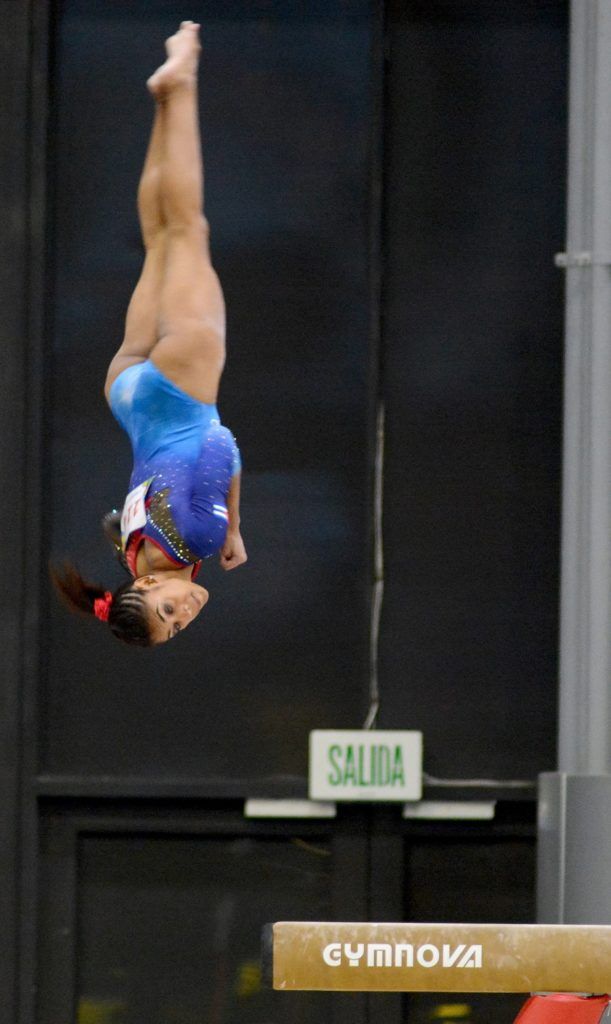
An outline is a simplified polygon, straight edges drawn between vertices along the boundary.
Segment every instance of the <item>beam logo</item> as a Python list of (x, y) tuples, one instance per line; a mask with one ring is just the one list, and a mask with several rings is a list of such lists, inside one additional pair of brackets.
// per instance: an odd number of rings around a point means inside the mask
[(418, 967), (427, 968), (470, 968), (481, 969), (483, 964), (483, 947), (479, 944), (459, 944), (455, 945), (426, 943), (419, 945), (408, 943), (349, 943), (331, 942), (322, 950), (322, 958), (328, 967), (339, 967), (347, 962), (350, 967), (385, 968)]

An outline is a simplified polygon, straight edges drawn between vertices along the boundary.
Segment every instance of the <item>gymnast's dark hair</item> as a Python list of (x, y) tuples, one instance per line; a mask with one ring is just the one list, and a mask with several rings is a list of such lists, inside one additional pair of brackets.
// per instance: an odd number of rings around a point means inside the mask
[[(109, 610), (108, 621), (111, 630), (116, 637), (126, 643), (143, 647), (152, 647), (153, 643), (146, 614), (144, 597), (131, 580), (116, 589), (113, 593)], [(104, 598), (106, 589), (94, 583), (87, 582), (70, 562), (65, 562), (60, 566), (50, 566), (50, 575), (57, 592), (72, 611), (95, 616), (94, 605), (95, 600)]]

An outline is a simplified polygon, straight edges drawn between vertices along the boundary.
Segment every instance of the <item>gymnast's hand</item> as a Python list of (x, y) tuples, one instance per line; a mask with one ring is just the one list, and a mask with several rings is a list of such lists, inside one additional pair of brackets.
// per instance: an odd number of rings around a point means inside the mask
[(247, 561), (247, 555), (244, 544), (239, 529), (233, 530), (229, 529), (227, 533), (225, 542), (220, 551), (220, 563), (223, 569), (228, 570), (233, 569)]

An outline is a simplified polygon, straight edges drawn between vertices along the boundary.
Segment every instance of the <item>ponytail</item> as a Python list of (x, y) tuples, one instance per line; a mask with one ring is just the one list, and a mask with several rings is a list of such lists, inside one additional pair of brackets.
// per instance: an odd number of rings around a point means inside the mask
[(62, 566), (50, 566), (51, 578), (57, 592), (67, 606), (73, 611), (83, 614), (95, 616), (103, 621), (108, 621), (111, 630), (116, 637), (129, 644), (147, 647), (153, 646), (143, 596), (131, 580), (111, 592), (100, 586), (86, 581), (71, 562), (64, 562)]

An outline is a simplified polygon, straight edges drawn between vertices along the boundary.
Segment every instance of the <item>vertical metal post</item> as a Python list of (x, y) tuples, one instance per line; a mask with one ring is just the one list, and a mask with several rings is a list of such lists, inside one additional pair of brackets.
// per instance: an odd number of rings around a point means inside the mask
[(2, 228), (0, 235), (0, 302), (2, 310), (2, 373), (0, 381), (0, 470), (4, 486), (4, 498), (0, 507), (0, 554), (4, 571), (0, 583), (0, 647), (3, 655), (0, 676), (0, 908), (0, 1003), (3, 1021), (12, 1024), (17, 1021), (20, 991), (20, 909), (23, 839), (21, 806), (22, 762), (22, 673), (24, 642), (23, 626), (28, 586), (23, 574), (26, 531), (24, 427), (27, 413), (26, 348), (29, 321), (27, 307), (29, 273), (29, 100), (31, 57), (31, 1), (21, 0), (2, 6), (3, 39), (0, 66), (0, 180), (3, 186), (0, 201)]
[(26, 594), (23, 606), (20, 693), (20, 753), (19, 760), (21, 793), (19, 867), (19, 963), (17, 1024), (28, 1024), (35, 1019), (38, 911), (38, 809), (34, 781), (37, 773), (38, 691), (39, 687), (42, 591), (46, 584), (46, 553), (43, 546), (44, 382), (43, 352), (49, 314), (46, 301), (47, 223), (47, 160), (50, 18), (52, 0), (28, 0), (29, 16), (28, 52), (30, 57), (27, 135), (27, 248), (25, 328), (21, 343), (25, 355), (24, 382), (25, 393), (23, 431), (24, 455), (23, 574)]
[(611, 770), (611, 241), (611, 4), (606, 0), (574, 0), (571, 7), (568, 216), (567, 234), (565, 407), (561, 623), (559, 769), (571, 773), (605, 773)]
[(566, 329), (560, 668), (559, 772), (542, 777), (539, 816), (539, 870), (538, 911), (540, 920), (577, 922), (589, 920), (611, 923), (611, 865), (605, 845), (609, 835), (600, 835), (601, 820), (611, 820), (611, 3), (607, 0), (573, 0), (571, 7), (570, 42), (569, 162), (567, 251), (557, 262), (566, 268)]

